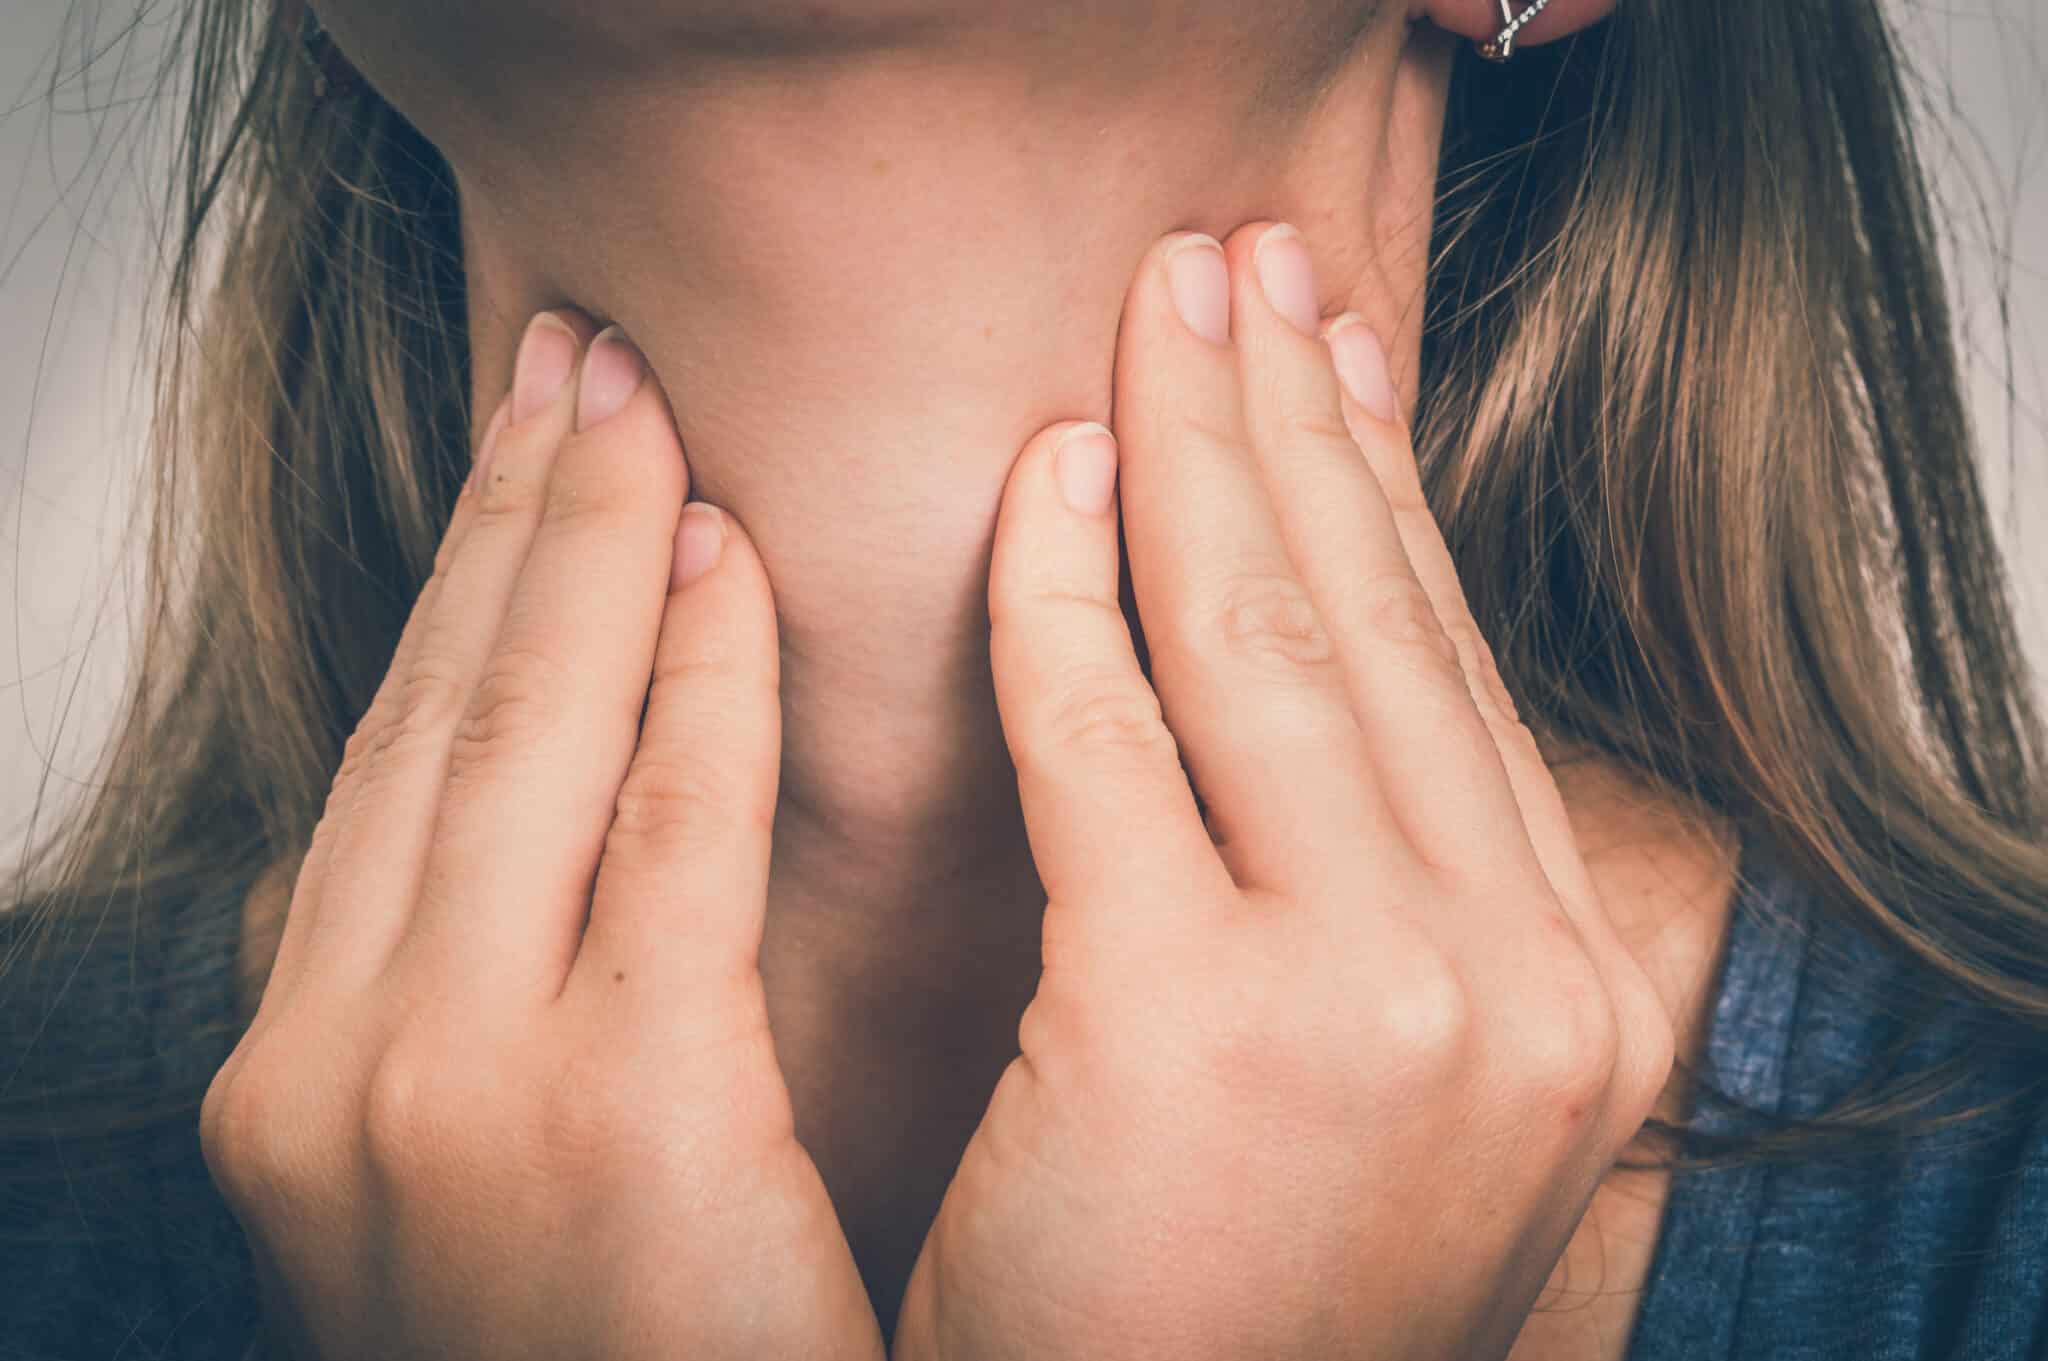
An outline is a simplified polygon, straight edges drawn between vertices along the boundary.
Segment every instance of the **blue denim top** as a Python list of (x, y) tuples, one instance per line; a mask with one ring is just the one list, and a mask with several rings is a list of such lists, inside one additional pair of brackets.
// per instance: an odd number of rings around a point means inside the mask
[[(1912, 1069), (1973, 1046), (1992, 1066), (1984, 1076), (1943, 1096), (1934, 1109), (1949, 1113), (2004, 1100), (1996, 1114), (1873, 1151), (1778, 1165), (1735, 1166), (1675, 1176), (1629, 1352), (1629, 1361), (1898, 1361), (1908, 1358), (1991, 1361), (2048, 1355), (2048, 1042), (2000, 1034), (1968, 1006), (1952, 998), (1930, 1032), (1908, 1050)], [(1701, 1070), (1720, 1090), (1756, 1112), (1808, 1117), (1848, 1091), (1899, 1033), (1898, 1010), (1915, 988), (1900, 960), (1845, 924), (1818, 912), (1807, 890), (1747, 843)], [(1723, 1134), (1769, 1127), (1762, 1117), (1703, 1102), (1690, 1127)]]

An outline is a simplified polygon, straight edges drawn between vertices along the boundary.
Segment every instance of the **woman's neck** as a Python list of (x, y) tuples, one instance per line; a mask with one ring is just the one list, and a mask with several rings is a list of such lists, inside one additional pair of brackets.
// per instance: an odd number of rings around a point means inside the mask
[(698, 496), (732, 511), (757, 541), (774, 589), (783, 644), (784, 754), (777, 869), (860, 901), (911, 903), (1029, 868), (989, 673), (986, 574), (999, 490), (1024, 439), (1056, 417), (1108, 418), (1117, 314), (1136, 261), (1157, 235), (1186, 226), (1220, 234), (1256, 215), (1293, 220), (1309, 235), (1330, 305), (1356, 307), (1387, 333), (1410, 401), (1449, 38), (1386, 5), (1365, 34), (1335, 34), (1339, 10), (1293, 34), (1234, 2), (1190, 5), (1180, 24), (1144, 34), (1086, 32), (1085, 6), (1055, 20), (992, 5), (994, 19), (823, 54), (679, 54), (593, 88), (569, 115), (550, 97), (546, 127), (512, 107), (492, 136), (464, 137), (461, 119), (435, 130), (461, 173), (479, 410), (499, 399), (518, 331), (534, 308), (567, 302), (622, 324), (643, 347), (673, 400)]
[[(333, 6), (344, 50), (373, 56), (384, 92), (451, 158), (461, 184), (477, 407), (488, 412), (505, 392), (518, 333), (535, 309), (568, 303), (625, 326), (671, 395), (699, 496), (736, 514), (761, 551), (775, 595), (783, 649), (784, 756), (763, 973), (804, 1140), (818, 1159), (862, 1259), (898, 1283), (1013, 1040), (1039, 966), (1037, 892), (990, 680), (984, 589), (1002, 483), (1024, 439), (1058, 417), (1109, 419), (1116, 320), (1136, 262), (1169, 229), (1228, 230), (1259, 216), (1295, 222), (1315, 251), (1326, 309), (1355, 308), (1387, 339), (1399, 394), (1412, 410), (1444, 93), (1455, 39), (1409, 20), (1407, 4), (1318, 0), (1293, 28), (1243, 0), (1184, 0), (1149, 32), (1108, 31), (1164, 9), (974, 0), (953, 17), (900, 25), (791, 0), (723, 7), (741, 28), (709, 35), (692, 4), (572, 6), (572, 0), (504, 0), (481, 28), (436, 27), (476, 7), (356, 0)], [(1563, 790), (1603, 897), (1691, 1033), (1696, 1033), (1729, 884), (1726, 836), (1663, 810), (1605, 771), (1566, 770)], [(1659, 1192), (1617, 1184), (1604, 1190), (1617, 1232), (1574, 1241), (1573, 1277), (1630, 1286), (1646, 1269)], [(1531, 1331), (1522, 1355), (1598, 1355), (1626, 1331), (1626, 1295)], [(244, 953), (266, 962), (285, 897), (253, 896)]]

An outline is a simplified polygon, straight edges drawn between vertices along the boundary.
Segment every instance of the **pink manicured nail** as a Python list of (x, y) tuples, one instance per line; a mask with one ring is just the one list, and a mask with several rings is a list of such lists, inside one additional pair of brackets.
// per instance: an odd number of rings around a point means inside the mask
[(1055, 470), (1062, 497), (1071, 509), (1083, 515), (1096, 516), (1107, 512), (1113, 500), (1117, 475), (1117, 445), (1111, 433), (1099, 423), (1090, 422), (1076, 427), (1064, 437), (1055, 452)]
[(1220, 244), (1207, 235), (1190, 234), (1169, 253), (1166, 263), (1170, 296), (1181, 319), (1193, 332), (1214, 344), (1230, 343), (1230, 302), (1228, 268)]
[(646, 374), (646, 364), (640, 352), (616, 325), (599, 334), (593, 341), (584, 359), (579, 385), (576, 430), (585, 430), (617, 414), (641, 386)]
[(1383, 346), (1373, 331), (1357, 313), (1347, 313), (1332, 322), (1325, 334), (1332, 356), (1333, 366), (1341, 383), (1353, 400), (1379, 420), (1390, 423), (1397, 420), (1397, 400)]
[(1254, 249), (1254, 262), (1264, 294), (1272, 307), (1305, 335), (1313, 336), (1317, 333), (1321, 310), (1316, 288), (1312, 263), (1305, 241), (1297, 229), (1285, 222), (1266, 229)]
[(574, 371), (581, 349), (576, 333), (557, 317), (543, 311), (532, 320), (522, 338), (515, 364), (511, 420), (518, 423), (544, 408), (560, 393)]
[(672, 573), (672, 588), (679, 589), (690, 584), (707, 573), (720, 557), (725, 537), (724, 515), (715, 507), (703, 502), (689, 502), (684, 506), (678, 530)]

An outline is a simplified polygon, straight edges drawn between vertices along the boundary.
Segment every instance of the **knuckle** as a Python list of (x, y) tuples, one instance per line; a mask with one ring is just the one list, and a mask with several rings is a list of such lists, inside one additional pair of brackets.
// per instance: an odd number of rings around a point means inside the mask
[(1663, 1093), (1676, 1063), (1676, 1039), (1670, 1015), (1646, 978), (1636, 972), (1629, 985), (1618, 990), (1613, 1009), (1619, 1031), (1613, 1077), (1614, 1097), (1623, 1124), (1622, 1137), (1632, 1136)]
[(1432, 947), (1419, 948), (1402, 961), (1399, 981), (1382, 992), (1375, 1016), (1378, 1050), (1384, 1060), (1417, 1077), (1433, 1077), (1463, 1066), (1472, 1037), (1473, 1006), (1462, 979), (1450, 961)]
[(371, 762), (381, 761), (423, 739), (431, 739), (451, 731), (460, 720), (468, 704), (468, 688), (433, 656), (423, 656), (399, 683), (393, 695), (388, 720), (379, 726), (367, 754)]
[(237, 1146), (245, 1113), (240, 1089), (247, 1084), (240, 1082), (245, 1066), (238, 1055), (232, 1057), (214, 1074), (202, 1098), (199, 1115), (199, 1137), (205, 1159), (218, 1180), (231, 1180), (223, 1173), (231, 1173), (242, 1163), (245, 1150)]
[[(614, 471), (590, 468), (588, 458), (565, 462), (550, 481), (546, 494), (544, 517), (546, 528), (561, 531), (643, 516), (652, 499), (643, 480), (632, 476), (620, 476)], [(602, 476), (589, 475), (596, 471), (608, 472)]]
[(210, 1083), (201, 1105), (200, 1132), (203, 1159), (228, 1201), (247, 1212), (267, 1212), (290, 1202), (305, 1173), (293, 1133), (301, 1128), (305, 1119), (294, 1093), (268, 1070), (240, 1058), (223, 1067)]
[(1563, 969), (1560, 977), (1574, 980), (1553, 997), (1551, 1004), (1514, 1016), (1503, 1056), (1512, 1076), (1534, 1099), (1556, 1105), (1575, 1117), (1583, 1117), (1604, 1102), (1620, 1051), (1620, 1030), (1612, 1005), (1588, 961), (1580, 967)]
[(1355, 461), (1359, 455), (1357, 442), (1339, 413), (1326, 412), (1316, 408), (1291, 412), (1286, 419), (1286, 429), (1294, 440), (1348, 461)]
[(453, 728), (451, 756), (453, 767), (459, 770), (530, 743), (549, 728), (557, 706), (553, 702), (562, 690), (555, 661), (531, 650), (507, 650), (495, 655), (481, 676)]
[(329, 808), (335, 807), (335, 797), (352, 782), (368, 758), (376, 740), (377, 729), (382, 724), (383, 714), (374, 701), (370, 708), (359, 721), (344, 744), (340, 760), (329, 786)]
[(1126, 678), (1087, 674), (1070, 680), (1042, 709), (1034, 747), (1046, 757), (1057, 758), (1073, 754), (1119, 753), (1140, 756), (1164, 751), (1177, 753), (1177, 745), (1165, 722), (1159, 700), (1149, 685), (1130, 683)]
[(1515, 717), (1487, 714), (1487, 720), (1502, 754), (1511, 760), (1534, 769), (1547, 769), (1537, 738), (1527, 724)]
[(1098, 617), (1112, 628), (1128, 634), (1128, 625), (1119, 602), (1115, 598), (1090, 595), (1063, 586), (1036, 584), (1018, 572), (999, 584), (992, 582), (989, 604), (991, 629), (998, 635), (1041, 636), (1061, 626), (1064, 620), (1080, 620), (1091, 624)]
[(1404, 538), (1415, 536), (1422, 540), (1441, 533), (1441, 529), (1430, 509), (1421, 485), (1419, 467), (1411, 445), (1402, 440), (1400, 447), (1368, 449), (1372, 469)]
[(1449, 618), (1438, 617), (1444, 636), (1449, 640), (1456, 658), (1476, 686), (1480, 683), (1482, 669), (1479, 658), (1485, 646), (1472, 622), (1461, 614), (1455, 613)]
[(1276, 573), (1247, 573), (1230, 578), (1221, 586), (1213, 610), (1215, 637), (1225, 656), (1245, 662), (1269, 674), (1296, 674), (1333, 667), (1337, 661), (1333, 641), (1304, 585), (1289, 575)]
[(650, 679), (649, 702), (650, 712), (676, 706), (687, 711), (739, 715), (754, 719), (764, 716), (780, 702), (768, 675), (757, 668), (745, 646), (733, 638), (700, 629), (693, 633), (672, 618), (664, 624), (673, 631), (657, 651)]
[(773, 810), (748, 806), (734, 782), (721, 776), (708, 760), (660, 756), (643, 751), (631, 764), (616, 796), (609, 845), (632, 852), (654, 853), (710, 841), (740, 826), (773, 829)]
[(1476, 703), (1490, 719), (1497, 719), (1503, 726), (1518, 722), (1519, 711), (1498, 668), (1491, 648), (1470, 617), (1460, 611), (1457, 616), (1445, 623), (1444, 627), (1465, 672)]
[(439, 1076), (454, 1070), (419, 1040), (399, 1040), (373, 1066), (363, 1089), (360, 1136), (365, 1164), (388, 1185), (404, 1185), (432, 1177), (437, 1169), (458, 1158), (470, 1142), (467, 1124), (459, 1116)]
[(1521, 723), (1520, 709), (1499, 668), (1494, 651), (1482, 637), (1479, 641), (1478, 652), (1481, 682), (1487, 695), (1498, 710), (1507, 720), (1527, 732), (1526, 726)]
[(1192, 458), (1203, 462), (1210, 456), (1236, 459), (1246, 443), (1246, 432), (1240, 425), (1218, 417), (1217, 413), (1204, 407), (1192, 408), (1169, 406), (1155, 413), (1160, 427), (1174, 430), (1175, 446), (1187, 451)]
[(266, 946), (266, 953), (251, 962), (251, 967), (262, 967), (266, 977), (276, 962), (275, 956), (282, 940), (282, 923), (289, 919), (289, 912), (309, 869), (318, 872), (330, 857), (342, 823), (346, 817), (346, 808), (331, 794), (291, 872), (293, 877), (284, 898), (285, 908), (272, 943)]
[(456, 727), (467, 703), (467, 689), (430, 655), (412, 666), (404, 677), (391, 677), (345, 745), (342, 762), (335, 776), (330, 795), (348, 786), (376, 778), (378, 771), (422, 743), (432, 744)]
[(1350, 603), (1359, 620), (1359, 634), (1379, 651), (1400, 658), (1419, 671), (1441, 680), (1457, 680), (1462, 688), (1463, 674), (1456, 645), (1447, 633), (1423, 587), (1410, 573), (1387, 573), (1361, 584)]
[(198, 1130), (202, 1148), (217, 1143), (223, 1130), (223, 1112), (227, 1091), (243, 1065), (243, 1051), (239, 1049), (231, 1053), (210, 1079), (200, 1104)]

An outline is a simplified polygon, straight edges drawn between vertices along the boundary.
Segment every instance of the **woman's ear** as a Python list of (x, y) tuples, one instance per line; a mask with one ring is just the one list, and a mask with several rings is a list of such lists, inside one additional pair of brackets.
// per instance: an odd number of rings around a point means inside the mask
[[(1412, 11), (1447, 30), (1479, 43), (1496, 37), (1506, 25), (1500, 0), (1415, 0)], [(1539, 13), (1516, 32), (1514, 45), (1535, 45), (1566, 37), (1605, 18), (1613, 9), (1617, 0), (1550, 0)], [(1519, 16), (1529, 8), (1533, 0), (1508, 0), (1512, 15)]]

